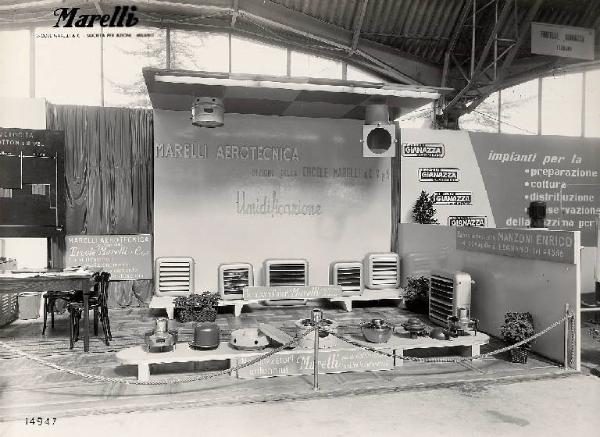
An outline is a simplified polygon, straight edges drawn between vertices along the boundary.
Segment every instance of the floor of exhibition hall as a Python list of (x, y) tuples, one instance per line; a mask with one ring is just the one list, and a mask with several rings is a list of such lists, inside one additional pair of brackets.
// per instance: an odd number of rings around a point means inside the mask
[[(405, 362), (403, 367), (387, 371), (319, 375), (320, 391), (314, 392), (312, 375), (241, 380), (225, 375), (206, 381), (197, 381), (193, 383), (151, 386), (136, 386), (87, 380), (40, 364), (0, 348), (0, 421), (19, 420), (33, 413), (40, 416), (67, 416), (223, 405), (381, 393), (438, 387), (442, 388), (465, 383), (499, 383), (572, 375), (557, 365), (531, 353), (527, 364), (511, 364), (507, 353), (476, 362), (454, 363), (423, 363)], [(73, 351), (69, 349), (67, 316), (57, 314), (55, 328), (41, 336), (42, 319), (15, 322), (0, 329), (0, 339), (24, 351), (60, 366), (95, 375), (136, 380), (137, 367), (120, 365), (115, 356), (119, 350), (141, 344), (145, 332), (153, 328), (155, 316), (161, 314), (160, 310), (153, 312), (146, 308), (111, 309), (110, 314), (113, 341), (106, 347), (100, 337), (91, 337), (90, 353), (84, 353), (82, 341), (77, 342)], [(265, 322), (284, 328), (295, 320), (308, 317), (311, 305), (298, 307), (252, 307), (237, 318), (222, 309), (216, 320), (222, 332), (222, 341), (227, 341), (232, 330)], [(360, 321), (381, 317), (398, 326), (414, 313), (393, 306), (372, 303), (368, 305), (357, 305), (353, 312), (346, 312), (332, 304), (321, 305), (325, 316), (338, 321), (341, 334), (358, 333)], [(152, 369), (152, 378), (178, 378), (192, 375), (201, 369), (192, 363), (164, 365)], [(193, 340), (192, 328), (180, 324), (180, 342)], [(505, 346), (501, 341), (492, 338), (489, 344), (481, 347), (482, 353)], [(201, 370), (217, 370), (222, 363), (214, 363), (212, 368), (206, 367)]]

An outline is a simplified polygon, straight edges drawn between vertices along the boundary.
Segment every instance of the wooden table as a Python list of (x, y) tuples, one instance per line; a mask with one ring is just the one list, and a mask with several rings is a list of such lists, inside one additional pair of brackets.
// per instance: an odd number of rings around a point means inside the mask
[(84, 351), (89, 352), (89, 297), (94, 284), (93, 277), (95, 272), (91, 271), (84, 272), (69, 272), (27, 273), (8, 273), (0, 274), (0, 293), (14, 293), (33, 292), (60, 291), (81, 290), (83, 294), (84, 340)]

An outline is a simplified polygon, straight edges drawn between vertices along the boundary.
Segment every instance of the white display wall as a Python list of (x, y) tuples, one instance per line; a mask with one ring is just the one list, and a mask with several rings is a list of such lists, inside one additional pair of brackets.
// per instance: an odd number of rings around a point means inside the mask
[(216, 290), (219, 263), (249, 262), (255, 266), (256, 284), (263, 284), (262, 263), (267, 258), (306, 258), (309, 262), (309, 281), (311, 285), (329, 284), (329, 270), (331, 262), (361, 260), (369, 251), (388, 251), (390, 247), (391, 211), (391, 178), (390, 159), (362, 158), (362, 121), (226, 114), (224, 127), (211, 129), (192, 126), (189, 112), (155, 110), (154, 183), (154, 256), (192, 256), (196, 262), (195, 291)]

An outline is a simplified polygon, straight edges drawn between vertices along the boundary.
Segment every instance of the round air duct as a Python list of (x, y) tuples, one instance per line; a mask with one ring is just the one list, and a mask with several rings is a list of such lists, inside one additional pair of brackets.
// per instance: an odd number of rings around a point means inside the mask
[(224, 124), (224, 107), (222, 99), (211, 97), (199, 97), (194, 100), (192, 108), (192, 124), (196, 126), (213, 128), (223, 126)]
[(365, 111), (365, 124), (369, 125), (384, 124), (389, 124), (389, 110), (387, 105), (383, 104), (371, 104), (366, 106)]

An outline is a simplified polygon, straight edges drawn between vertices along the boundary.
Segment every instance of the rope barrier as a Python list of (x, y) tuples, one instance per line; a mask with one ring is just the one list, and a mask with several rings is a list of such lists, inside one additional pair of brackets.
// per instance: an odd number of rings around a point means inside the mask
[(108, 383), (116, 383), (128, 385), (147, 385), (151, 386), (181, 383), (187, 383), (211, 379), (226, 374), (230, 374), (246, 367), (250, 366), (271, 356), (287, 348), (294, 346), (303, 338), (316, 330), (320, 326), (314, 326), (304, 332), (299, 336), (284, 344), (262, 355), (242, 364), (224, 370), (201, 375), (183, 378), (176, 378), (164, 380), (155, 379), (146, 381), (130, 380), (119, 378), (114, 378), (95, 375), (64, 367), (35, 356), (26, 352), (21, 351), (0, 340), (0, 346), (22, 357), (27, 358), (42, 365), (86, 379), (95, 380)]
[[(403, 356), (399, 356), (394, 353), (390, 353), (367, 346), (345, 337), (341, 335), (325, 329), (329, 334), (349, 344), (392, 358), (399, 358), (406, 361), (423, 362), (444, 362), (459, 363), (478, 359), (482, 359), (503, 353), (519, 347), (532, 341), (548, 332), (567, 320), (574, 318), (573, 314), (569, 314), (552, 324), (545, 329), (528, 338), (516, 343), (487, 353), (475, 355), (470, 357), (434, 357), (424, 358)], [(571, 361), (574, 363), (575, 348), (573, 346), (571, 354)], [(574, 329), (571, 325), (571, 333), (573, 339)]]
[[(142, 381), (119, 378), (106, 377), (99, 375), (95, 375), (64, 367), (33, 355), (29, 353), (21, 351), (5, 342), (0, 341), (0, 346), (19, 356), (29, 359), (42, 365), (86, 379), (94, 380), (109, 383), (152, 386), (193, 382), (207, 380), (223, 375), (232, 373), (255, 364), (287, 348), (295, 347), (300, 340), (318, 329), (354, 346), (392, 358), (399, 358), (406, 361), (423, 362), (445, 362), (458, 363), (491, 357), (511, 350), (531, 342), (566, 321), (575, 319), (570, 311), (567, 315), (553, 323), (543, 330), (526, 339), (511, 345), (489, 352), (469, 357), (433, 357), (425, 358), (402, 356), (376, 349), (362, 344), (327, 329), (322, 321), (304, 331), (301, 335), (282, 345), (266, 353), (246, 362), (233, 367), (219, 371), (192, 377)], [(570, 323), (570, 330), (571, 344), (574, 345), (575, 336), (575, 327)], [(571, 350), (570, 360), (573, 367), (575, 360), (575, 346)]]

